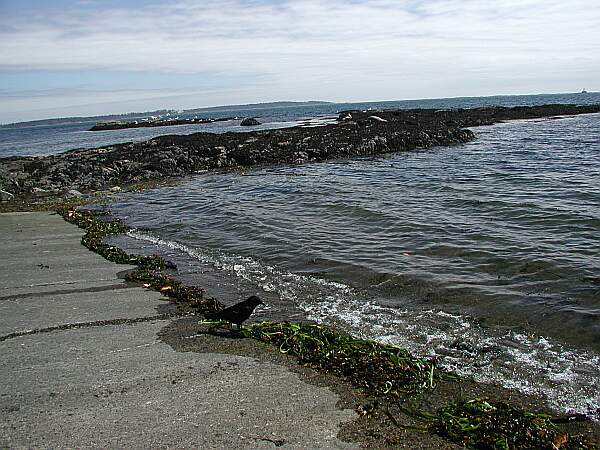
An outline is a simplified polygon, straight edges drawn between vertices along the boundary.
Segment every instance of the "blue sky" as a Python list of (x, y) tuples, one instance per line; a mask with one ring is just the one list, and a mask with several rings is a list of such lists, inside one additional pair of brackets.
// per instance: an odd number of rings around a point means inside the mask
[(283, 100), (355, 101), (576, 91), (599, 89), (600, 3), (595, 0), (345, 0), (204, 0), (143, 1), (139, 0), (0, 0), (0, 123), (57, 116), (102, 114), (165, 108), (188, 108), (226, 104)]

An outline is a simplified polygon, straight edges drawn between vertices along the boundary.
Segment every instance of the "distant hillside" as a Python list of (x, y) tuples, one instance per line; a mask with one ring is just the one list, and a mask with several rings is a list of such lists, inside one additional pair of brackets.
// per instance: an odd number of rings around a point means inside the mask
[(94, 122), (113, 120), (129, 120), (143, 117), (164, 115), (168, 113), (185, 113), (218, 112), (245, 109), (255, 109), (282, 108), (296, 106), (304, 106), (328, 104), (332, 102), (318, 101), (297, 102), (285, 101), (235, 105), (227, 105), (211, 107), (190, 109), (182, 111), (164, 109), (160, 110), (141, 112), (132, 112), (120, 114), (116, 114), (92, 116), (80, 116), (56, 118), (5, 124), (0, 124), (0, 127), (12, 128), (43, 125), (64, 124), (83, 121), (87, 122), (96, 121)]
[(19, 127), (44, 125), (63, 124), (81, 122), (85, 122), (109, 120), (117, 120), (132, 119), (150, 116), (151, 115), (157, 115), (155, 116), (176, 112), (173, 110), (162, 109), (164, 110), (149, 111), (147, 112), (134, 112), (118, 114), (91, 116), (79, 116), (55, 118), (5, 124), (1, 124), (0, 127)]

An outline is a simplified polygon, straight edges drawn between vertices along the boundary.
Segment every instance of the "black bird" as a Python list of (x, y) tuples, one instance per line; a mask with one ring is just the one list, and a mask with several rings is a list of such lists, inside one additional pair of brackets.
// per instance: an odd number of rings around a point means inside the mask
[(241, 302), (219, 311), (215, 313), (209, 314), (205, 317), (212, 320), (224, 320), (236, 324), (238, 329), (240, 328), (242, 323), (250, 317), (256, 307), (260, 304), (264, 304), (259, 297), (254, 295)]

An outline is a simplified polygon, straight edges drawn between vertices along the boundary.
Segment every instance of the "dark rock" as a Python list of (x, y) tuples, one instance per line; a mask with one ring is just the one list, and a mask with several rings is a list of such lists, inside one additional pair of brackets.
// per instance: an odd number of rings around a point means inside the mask
[(83, 195), (80, 191), (73, 189), (72, 189), (68, 191), (67, 194), (68, 197), (82, 197)]
[(133, 128), (139, 128), (158, 127), (184, 125), (197, 124), (204, 124), (225, 121), (233, 120), (233, 117), (227, 117), (225, 118), (203, 118), (181, 119), (177, 118), (171, 119), (141, 120), (126, 122), (113, 121), (96, 123), (89, 131), (103, 131), (124, 129)]
[(242, 120), (240, 124), (242, 126), (253, 126), (260, 125), (260, 122), (254, 118), (246, 118)]

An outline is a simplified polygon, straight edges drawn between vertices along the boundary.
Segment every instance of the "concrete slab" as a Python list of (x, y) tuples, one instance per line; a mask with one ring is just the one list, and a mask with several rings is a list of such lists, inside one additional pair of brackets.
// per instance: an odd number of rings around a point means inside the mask
[(89, 290), (101, 290), (109, 288), (117, 289), (131, 287), (123, 279), (115, 277), (113, 272), (113, 278), (104, 280), (91, 281), (83, 279), (70, 281), (65, 281), (42, 283), (38, 283), (31, 285), (27, 285), (16, 287), (9, 287), (0, 290), (0, 302), (20, 297), (26, 297), (32, 295), (50, 295), (58, 293), (65, 293), (79, 292)]
[(0, 447), (107, 448), (273, 448), (274, 444), (266, 439), (283, 440), (286, 448), (355, 448), (336, 439), (339, 423), (355, 417), (353, 411), (336, 409), (337, 396), (327, 389), (307, 384), (285, 368), (243, 357), (217, 354), (178, 353), (155, 338), (166, 321), (125, 326), (112, 326), (74, 330), (20, 337), (0, 343), (0, 380)]
[(165, 303), (164, 297), (155, 291), (149, 291), (142, 288), (125, 288), (117, 289), (113, 286), (106, 290), (77, 292), (68, 294), (58, 293), (33, 296), (25, 296), (8, 300), (0, 300), (0, 317), (4, 317), (0, 324), (0, 336), (19, 331), (48, 328), (68, 324), (127, 318), (131, 319), (157, 315), (157, 307)]
[[(106, 269), (91, 267), (92, 268), (83, 267), (70, 269), (67, 267), (61, 268), (54, 266), (50, 269), (41, 269), (33, 266), (24, 270), (12, 269), (10, 273), (3, 273), (0, 276), (0, 296), (5, 296), (13, 294), (12, 288), (18, 288), (24, 293), (34, 291), (40, 288), (45, 288), (48, 290), (56, 290), (62, 287), (69, 290), (75, 287), (82, 287), (87, 285), (88, 283), (102, 281), (106, 284), (113, 284), (119, 280), (115, 275), (116, 270), (113, 268), (112, 272)], [(34, 269), (39, 270), (36, 276)], [(30, 288), (30, 290), (23, 289)]]
[(59, 215), (47, 213), (9, 213), (0, 215), (0, 248), (2, 248), (2, 266), (0, 270), (0, 298), (8, 295), (25, 294), (32, 292), (57, 291), (64, 285), (64, 289), (69, 290), (85, 287), (90, 283), (100, 283), (107, 285), (121, 282), (116, 275), (117, 271), (126, 270), (133, 267), (126, 265), (116, 265), (89, 251), (79, 243), (84, 232), (77, 227), (67, 223)]

